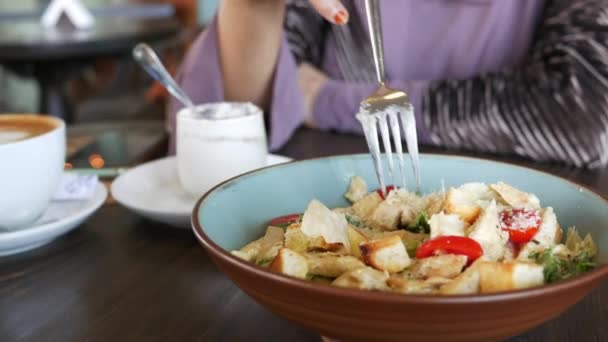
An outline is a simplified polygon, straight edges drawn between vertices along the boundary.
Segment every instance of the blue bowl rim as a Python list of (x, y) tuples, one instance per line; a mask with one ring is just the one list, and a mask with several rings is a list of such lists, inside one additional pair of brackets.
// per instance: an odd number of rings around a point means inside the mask
[[(199, 215), (200, 208), (211, 194), (223, 188), (227, 185), (241, 178), (264, 172), (268, 169), (282, 167), (288, 164), (309, 162), (315, 160), (326, 160), (369, 156), (369, 154), (347, 154), (290, 161), (286, 163), (268, 166), (247, 172), (229, 179), (213, 187), (198, 200), (192, 212), (191, 223), (194, 234), (204, 248), (217, 257), (237, 268), (269, 281), (279, 282), (300, 291), (315, 292), (330, 296), (353, 300), (367, 300), (379, 303), (392, 304), (447, 304), (458, 305), (476, 303), (494, 303), (526, 299), (531, 297), (553, 295), (597, 281), (598, 287), (602, 280), (608, 279), (608, 264), (602, 265), (587, 273), (567, 280), (532, 288), (484, 294), (454, 295), (449, 296), (417, 294), (404, 294), (381, 291), (373, 291), (336, 287), (331, 285), (313, 282), (292, 277), (263, 268), (253, 263), (242, 260), (215, 243), (205, 232), (200, 222)], [(608, 197), (584, 185), (547, 172), (511, 163), (462, 155), (452, 154), (422, 153), (421, 156), (429, 156), (452, 159), (471, 160), (479, 162), (501, 164), (508, 167), (522, 169), (528, 172), (534, 172), (566, 182), (583, 189), (594, 195), (608, 207)]]

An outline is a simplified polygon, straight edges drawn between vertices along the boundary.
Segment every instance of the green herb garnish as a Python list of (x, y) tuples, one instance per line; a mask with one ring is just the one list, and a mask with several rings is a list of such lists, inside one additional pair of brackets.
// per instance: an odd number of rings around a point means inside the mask
[(256, 260), (256, 264), (260, 266), (266, 267), (267, 266), (273, 261), (274, 257), (269, 257), (271, 258), (266, 258), (258, 260)]
[(422, 241), (418, 240), (411, 240), (406, 242), (406, 249), (410, 257), (415, 257), (418, 248), (422, 243)]
[(345, 214), (346, 219), (348, 224), (349, 224), (357, 228), (367, 228), (367, 227), (362, 221), (359, 217), (351, 215)]
[(427, 213), (423, 211), (422, 211), (420, 212), (419, 212), (415, 220), (407, 225), (404, 229), (410, 231), (414, 233), (422, 233), (429, 234), (430, 232), (430, 226), (428, 222), (429, 218)]

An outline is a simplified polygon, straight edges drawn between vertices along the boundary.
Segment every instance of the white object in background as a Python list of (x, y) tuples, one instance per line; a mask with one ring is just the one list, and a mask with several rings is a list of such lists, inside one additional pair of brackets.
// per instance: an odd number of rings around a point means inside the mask
[(79, 0), (52, 0), (51, 2), (42, 15), (41, 22), (44, 27), (52, 27), (56, 26), (64, 12), (66, 16), (75, 27), (79, 29), (86, 29), (91, 27), (95, 24), (95, 19), (88, 9), (87, 9), (81, 4)]
[[(45, 133), (17, 141), (5, 143), (0, 143), (0, 228), (7, 229), (15, 229), (28, 226), (38, 219), (48, 206), (62, 176), (66, 152), (66, 142), (65, 123), (59, 119), (46, 116), (26, 115), (0, 115), (0, 127), (10, 127), (16, 123), (29, 123), (29, 125), (42, 125), (52, 127)], [(0, 141), (5, 140), (9, 136), (20, 132), (16, 129), (10, 132), (0, 130)]]
[[(176, 227), (191, 229), (190, 219), (192, 211), (198, 199), (186, 192), (180, 184), (177, 174), (177, 161), (175, 156), (160, 159), (143, 164), (127, 171), (114, 180), (111, 187), (111, 193), (114, 199), (124, 206), (144, 217)], [(291, 159), (283, 156), (268, 154), (266, 162), (267, 166), (279, 164), (291, 161)], [(208, 174), (202, 173), (200, 177), (205, 178)]]
[(263, 111), (252, 103), (221, 102), (201, 105), (196, 106), (196, 113), (192, 113), (187, 107), (177, 112), (176, 147), (178, 177), (184, 189), (196, 197), (201, 196), (216, 184), (245, 172), (265, 166), (268, 153)]
[(68, 172), (63, 174), (58, 188), (53, 197), (53, 200), (58, 201), (81, 200), (85, 200), (90, 198), (94, 195), (98, 182), (98, 175), (80, 175)]
[(108, 194), (104, 184), (97, 182), (93, 197), (87, 200), (81, 201), (60, 201), (52, 202), (42, 216), (36, 221), (24, 229), (20, 229), (12, 231), (4, 231), (0, 230), (0, 256), (10, 255), (23, 252), (48, 244), (56, 238), (71, 231), (76, 228), (94, 213), (98, 209), (102, 206), (106, 199)]

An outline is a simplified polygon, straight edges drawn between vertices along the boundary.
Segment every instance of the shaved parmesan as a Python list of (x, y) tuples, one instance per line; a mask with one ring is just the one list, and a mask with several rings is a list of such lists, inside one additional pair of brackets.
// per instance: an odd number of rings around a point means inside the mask
[(484, 259), (494, 261), (502, 259), (505, 253), (506, 243), (509, 237), (508, 233), (504, 231), (500, 228), (496, 203), (492, 200), (489, 206), (484, 210), (478, 219), (470, 229), (470, 233), (468, 237), (473, 239), (479, 243), (482, 247), (484, 252)]
[(465, 222), (461, 220), (460, 216), (455, 214), (446, 214), (443, 212), (441, 212), (432, 216), (429, 221), (431, 238), (434, 238), (440, 236), (464, 236)]
[(348, 234), (348, 224), (344, 214), (334, 212), (317, 200), (312, 200), (309, 204), (303, 216), (301, 227), (301, 231), (308, 236), (313, 238), (322, 236), (326, 243), (341, 243), (348, 249), (350, 249), (350, 244)]
[(509, 205), (515, 208), (521, 208), (540, 209), (540, 201), (535, 195), (528, 193), (522, 191), (502, 182), (498, 182), (498, 183), (490, 185), (490, 188), (500, 195), (501, 198)]

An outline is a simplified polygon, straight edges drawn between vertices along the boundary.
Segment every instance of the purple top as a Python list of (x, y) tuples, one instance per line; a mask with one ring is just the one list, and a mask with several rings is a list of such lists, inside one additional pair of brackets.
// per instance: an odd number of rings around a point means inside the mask
[[(544, 0), (403, 0), (405, 1), (381, 1), (385, 51), (385, 67), (390, 87), (406, 90), (416, 110), (419, 140), (423, 143), (430, 143), (429, 133), (422, 120), (421, 101), (431, 81), (443, 79), (463, 79), (517, 65), (523, 61), (529, 48), (536, 25), (544, 4)], [(361, 100), (372, 93), (378, 86), (376, 82), (356, 83), (344, 81), (337, 61), (335, 37), (330, 32), (325, 43), (322, 69), (330, 79), (320, 90), (314, 106), (313, 117), (316, 125), (321, 129), (334, 129), (345, 132), (361, 132), (360, 123), (354, 118)], [(270, 117), (270, 149), (275, 150), (281, 147), (303, 122), (305, 114), (304, 101), (299, 89), (296, 63), (285, 37), (283, 37), (274, 81)], [(223, 101), (222, 77), (218, 53), (217, 25), (215, 21), (195, 42), (188, 53), (178, 76), (179, 81), (195, 103)], [(171, 100), (169, 111), (169, 130), (174, 133), (175, 113), (179, 105)], [(170, 153), (174, 153), (173, 138)]]

